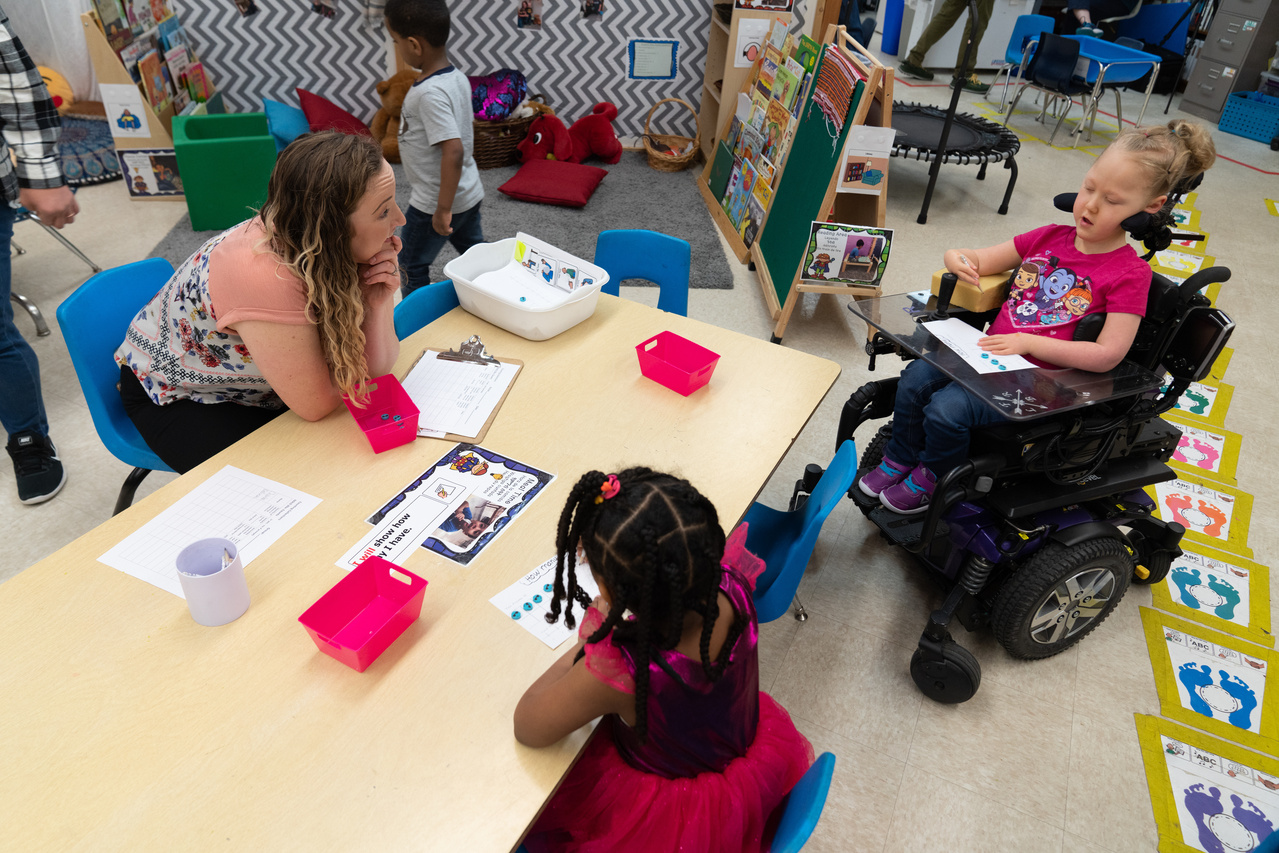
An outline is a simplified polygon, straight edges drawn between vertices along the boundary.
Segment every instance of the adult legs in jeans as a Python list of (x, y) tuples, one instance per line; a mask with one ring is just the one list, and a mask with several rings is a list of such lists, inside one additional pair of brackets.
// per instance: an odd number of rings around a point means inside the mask
[(968, 459), (970, 434), (973, 428), (1003, 420), (995, 411), (933, 367), (922, 360), (915, 360), (903, 370), (896, 392), (892, 437), (885, 449), (885, 456), (901, 466), (912, 467), (922, 464), (938, 478)]
[[(906, 61), (914, 66), (923, 67), (925, 54), (954, 26), (960, 16), (968, 11), (967, 0), (945, 0), (941, 5), (908, 55)], [(966, 44), (971, 36), (973, 42), (971, 62), (975, 63), (979, 45), (993, 11), (994, 0), (977, 0), (977, 26), (974, 31), (971, 16), (967, 22), (960, 43), (954, 76), (965, 77), (971, 72), (973, 65), (964, 66), (963, 60)]]
[(452, 233), (446, 236), (438, 233), (433, 227), (431, 214), (425, 213), (411, 206), (405, 211), (406, 221), (401, 231), (402, 247), (400, 262), (402, 277), (401, 294), (406, 296), (414, 290), (431, 282), (430, 267), (447, 241), (461, 253), (484, 240), (481, 223), (480, 203), (470, 209), (454, 214), (451, 221)]
[(15, 212), (7, 204), (0, 202), (0, 420), (9, 436), (30, 430), (44, 437), (48, 435), (48, 424), (42, 397), (38, 361), (35, 353), (15, 325), (11, 299), (11, 277), (10, 244), (13, 231)]

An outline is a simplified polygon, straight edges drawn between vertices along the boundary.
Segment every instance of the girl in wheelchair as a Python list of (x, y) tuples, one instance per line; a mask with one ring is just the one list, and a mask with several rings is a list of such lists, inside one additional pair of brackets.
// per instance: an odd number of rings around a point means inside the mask
[[(1214, 163), (1215, 149), (1208, 131), (1196, 123), (1175, 119), (1164, 126), (1124, 128), (1086, 173), (1073, 207), (1074, 226), (1047, 225), (986, 249), (950, 249), (943, 255), (946, 269), (979, 288), (981, 274), (1016, 269), (1018, 281), (979, 344), (992, 355), (1021, 355), (1040, 366), (1107, 372), (1124, 358), (1132, 344), (1147, 303), (1152, 271), (1127, 241), (1126, 231), (1146, 222), (1150, 216), (1171, 217), (1165, 206), (1174, 187), (1194, 179)], [(896, 391), (892, 434), (880, 465), (859, 479), (859, 488), (896, 513), (915, 514), (926, 511), (939, 476), (968, 459), (970, 430), (1001, 419), (996, 412), (921, 359), (904, 368)], [(1075, 329), (1083, 315), (1105, 311), (1104, 327), (1095, 341), (1074, 340)]]

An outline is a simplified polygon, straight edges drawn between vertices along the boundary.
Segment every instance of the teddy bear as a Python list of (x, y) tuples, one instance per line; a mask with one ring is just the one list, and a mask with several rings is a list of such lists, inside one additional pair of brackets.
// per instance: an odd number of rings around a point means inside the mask
[(400, 163), (398, 140), (401, 110), (404, 99), (417, 77), (417, 71), (405, 70), (397, 73), (389, 79), (378, 83), (376, 89), (382, 104), (374, 116), (370, 129), (374, 139), (380, 142), (385, 159), (391, 163)]

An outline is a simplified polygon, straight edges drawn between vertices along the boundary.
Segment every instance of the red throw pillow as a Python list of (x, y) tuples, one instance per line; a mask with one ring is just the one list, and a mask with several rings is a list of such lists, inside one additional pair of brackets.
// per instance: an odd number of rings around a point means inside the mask
[(345, 133), (372, 136), (368, 127), (354, 116), (324, 98), (299, 87), (296, 91), (300, 100), (300, 104), (312, 132), (332, 129)]
[(512, 178), (498, 188), (500, 192), (519, 200), (578, 208), (585, 206), (599, 184), (608, 173), (602, 169), (592, 166), (555, 160), (531, 160), (523, 165)]

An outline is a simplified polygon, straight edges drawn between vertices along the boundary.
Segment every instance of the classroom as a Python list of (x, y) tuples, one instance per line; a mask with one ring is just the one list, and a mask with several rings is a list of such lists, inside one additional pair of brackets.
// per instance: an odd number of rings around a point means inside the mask
[[(1279, 541), (1279, 459), (1268, 439), (1279, 404), (1264, 388), (1275, 352), (1255, 278), (1270, 268), (1279, 221), (1279, 4), (1274, 0), (1039, 0), (1029, 5), (993, 0), (0, 0), (0, 55), (31, 72), (0, 80), (0, 102), (34, 92), (43, 117), (0, 111), (0, 140), (14, 158), (7, 320), (0, 328), (0, 403), (14, 466), (0, 466), (0, 508), (10, 537), (0, 564), (0, 729), (6, 850), (297, 849), (475, 851), (601, 850), (1012, 851), (1279, 851), (1279, 688), (1268, 691)], [(926, 368), (934, 400), (971, 400), (959, 460), (929, 468), (941, 408), (918, 403), (918, 449), (900, 435)], [(31, 369), (43, 427), (17, 426), (18, 357)], [(1198, 184), (1159, 183), (1192, 170), (1206, 138), (1215, 154)], [(1036, 60), (1061, 48), (1074, 58), (1054, 84)], [(1089, 313), (1088, 303), (1126, 298), (1144, 315)], [(967, 16), (989, 21), (960, 70)], [(1102, 282), (1122, 266), (1135, 296)]]

